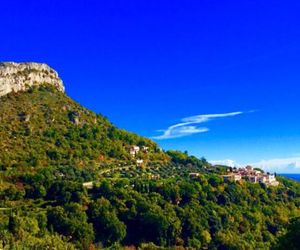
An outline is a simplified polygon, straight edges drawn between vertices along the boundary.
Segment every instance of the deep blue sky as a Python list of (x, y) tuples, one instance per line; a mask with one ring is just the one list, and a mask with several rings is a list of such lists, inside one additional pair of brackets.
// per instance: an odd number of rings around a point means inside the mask
[(45, 62), (57, 70), (65, 83), (68, 95), (87, 107), (108, 117), (115, 125), (148, 137), (162, 135), (157, 130), (179, 123), (182, 118), (202, 114), (216, 114), (240, 111), (245, 113), (236, 116), (216, 119), (199, 125), (210, 129), (205, 133), (199, 133), (183, 137), (156, 141), (164, 148), (186, 150), (198, 156), (204, 156), (210, 160), (232, 159), (240, 163), (258, 162), (262, 160), (286, 159), (297, 172), (300, 168), (300, 113), (300, 86), (300, 47), (300, 1), (294, 1), (111, 1), (91, 1), (85, 0), (67, 1), (55, 0), (49, 1), (1, 1), (0, 12), (1, 29), (0, 50), (0, 61), (30, 61)]

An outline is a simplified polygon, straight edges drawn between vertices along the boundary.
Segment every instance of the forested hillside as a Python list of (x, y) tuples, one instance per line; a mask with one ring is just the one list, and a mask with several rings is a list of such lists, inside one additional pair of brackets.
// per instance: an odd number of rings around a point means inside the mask
[(50, 85), (34, 87), (25, 92), (12, 93), (6, 96), (0, 97), (0, 168), (16, 167), (59, 165), (68, 165), (70, 164), (78, 166), (95, 165), (102, 161), (113, 159), (114, 160), (129, 160), (131, 159), (128, 149), (129, 145), (149, 146), (149, 151), (146, 157), (152, 160), (169, 160), (165, 154), (161, 153), (158, 147), (153, 141), (123, 130), (118, 129), (114, 126), (104, 117), (86, 109)]
[[(227, 172), (227, 166), (212, 166), (204, 158), (200, 159), (178, 151), (162, 151), (157, 144), (150, 140), (117, 128), (104, 117), (87, 110), (51, 86), (46, 85), (32, 88), (25, 92), (11, 93), (0, 98), (0, 249), (246, 249), (299, 249), (300, 184), (277, 176), (280, 183), (278, 187), (267, 186), (259, 183), (224, 181), (222, 175)], [(132, 155), (129, 150), (133, 145), (144, 149)]]

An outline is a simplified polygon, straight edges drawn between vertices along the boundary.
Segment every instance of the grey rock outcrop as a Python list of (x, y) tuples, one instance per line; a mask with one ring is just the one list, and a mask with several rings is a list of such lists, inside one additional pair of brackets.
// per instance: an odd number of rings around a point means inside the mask
[(8, 62), (0, 63), (0, 97), (5, 95), (11, 92), (17, 92), (26, 90), (33, 86), (37, 86), (45, 84), (49, 84), (57, 88), (59, 91), (64, 92), (65, 89), (62, 81), (59, 77), (57, 72), (45, 64), (37, 63), (22, 63)]

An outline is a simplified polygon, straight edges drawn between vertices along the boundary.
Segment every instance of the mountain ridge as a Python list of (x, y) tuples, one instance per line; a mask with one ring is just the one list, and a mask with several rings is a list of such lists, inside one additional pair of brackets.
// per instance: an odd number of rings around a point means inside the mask
[(104, 160), (110, 160), (135, 161), (135, 158), (130, 155), (130, 147), (136, 145), (149, 147), (149, 151), (147, 154), (140, 152), (138, 157), (145, 160), (149, 160), (153, 159), (164, 160), (168, 159), (167, 155), (160, 151), (158, 145), (149, 139), (137, 135), (115, 127), (108, 119), (85, 108), (70, 98), (63, 92), (59, 90), (54, 86), (47, 83), (32, 86), (24, 90), (16, 92), (12, 92), (0, 97), (0, 164), (2, 167), (13, 166), (33, 166), (62, 165), (74, 165), (81, 166), (89, 164), (98, 164)]
[(65, 88), (63, 82), (56, 71), (46, 64), (42, 63), (28, 62), (19, 63), (13, 62), (0, 62), (0, 97), (8, 94), (14, 92), (24, 91), (28, 89), (33, 86), (38, 86), (44, 84), (48, 84), (54, 86), (58, 91), (64, 92)]

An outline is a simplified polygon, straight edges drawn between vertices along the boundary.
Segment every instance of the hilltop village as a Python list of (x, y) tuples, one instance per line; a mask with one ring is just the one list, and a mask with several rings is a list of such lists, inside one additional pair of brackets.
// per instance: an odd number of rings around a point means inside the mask
[(262, 170), (254, 169), (254, 168), (250, 166), (246, 166), (245, 168), (239, 168), (233, 167), (235, 168), (229, 168), (228, 171), (229, 172), (227, 175), (223, 175), (223, 179), (226, 180), (238, 181), (245, 180), (254, 183), (262, 183), (268, 186), (278, 186), (279, 182), (276, 180), (276, 176), (274, 174), (266, 173), (262, 172)]

